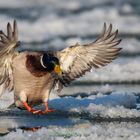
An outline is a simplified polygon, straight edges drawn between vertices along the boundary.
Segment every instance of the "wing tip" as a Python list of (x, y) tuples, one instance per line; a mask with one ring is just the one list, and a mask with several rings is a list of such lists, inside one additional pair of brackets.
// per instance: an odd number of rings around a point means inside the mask
[(18, 42), (18, 33), (16, 20), (14, 20), (12, 25), (9, 21), (7, 24), (7, 33), (4, 33), (3, 30), (0, 30), (0, 46), (7, 46), (11, 43), (18, 44), (14, 46), (16, 46), (20, 43), (16, 43)]
[(13, 22), (14, 23), (16, 24), (17, 23), (15, 18)]
[(106, 23), (105, 21), (103, 27), (106, 28)]
[(112, 29), (112, 23), (110, 23), (109, 26), (110, 29)]
[(119, 39), (115, 42), (118, 42), (113, 46), (115, 46), (121, 43), (122, 39)]
[(115, 39), (118, 34), (119, 30), (118, 32), (118, 28), (113, 34), (112, 31), (113, 26), (111, 22), (107, 28), (107, 26), (106, 22), (104, 22), (103, 29), (101, 33), (94, 42), (95, 44), (95, 42), (100, 43), (98, 42), (104, 41), (111, 37), (112, 35), (116, 35), (115, 36), (113, 40)]
[(120, 51), (124, 48), (117, 48), (119, 53), (120, 52), (122, 52)]
[(120, 43), (122, 40), (123, 39), (119, 39), (118, 42)]
[(14, 29), (18, 28), (17, 27), (17, 22), (14, 18), (13, 25)]

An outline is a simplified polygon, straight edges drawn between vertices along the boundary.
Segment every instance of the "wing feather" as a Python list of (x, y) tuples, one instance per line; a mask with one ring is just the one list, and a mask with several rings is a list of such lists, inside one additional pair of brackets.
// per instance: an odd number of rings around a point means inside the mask
[(10, 23), (8, 21), (7, 28), (7, 36), (9, 40), (12, 40), (13, 39), (12, 34), (12, 28)]
[[(4, 89), (12, 90), (13, 89), (13, 85), (12, 68), (12, 61), (15, 55), (16, 57), (17, 53), (15, 50), (17, 46), (18, 48), (19, 43), (18, 38), (18, 33), (17, 24), (15, 20), (14, 19), (13, 28), (9, 22), (7, 25), (7, 35), (2, 31), (0, 31), (0, 90), (2, 85), (3, 88), (4, 86)], [(3, 90), (1, 90), (0, 91), (1, 92), (3, 92)], [(0, 93), (1, 96), (2, 93)]]
[(63, 81), (63, 84), (68, 84), (72, 81), (79, 77), (84, 75), (87, 71), (89, 71), (93, 68), (99, 68), (106, 65), (116, 58), (120, 52), (121, 48), (115, 48), (115, 46), (119, 44), (121, 41), (121, 40), (116, 38), (118, 34), (118, 30), (117, 30), (114, 32), (112, 32), (112, 25), (111, 23), (107, 29), (107, 27), (105, 23), (104, 24), (103, 30), (100, 36), (94, 42), (87, 44), (83, 45), (79, 45), (78, 43), (63, 50), (59, 52), (57, 52), (57, 56), (58, 56), (63, 73), (61, 77), (61, 81)]

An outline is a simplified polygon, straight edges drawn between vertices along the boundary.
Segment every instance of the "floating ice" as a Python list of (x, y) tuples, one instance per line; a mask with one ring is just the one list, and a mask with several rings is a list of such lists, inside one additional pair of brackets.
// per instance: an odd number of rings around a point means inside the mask
[(100, 97), (97, 97), (94, 102), (96, 103), (94, 104), (100, 105), (100, 104), (104, 106), (110, 106), (108, 107), (119, 106), (123, 106), (127, 108), (131, 108), (135, 107), (136, 103), (136, 96), (134, 94), (130, 93), (117, 92), (113, 92), (112, 94)]
[(136, 106), (136, 101), (137, 97), (132, 93), (116, 92), (111, 93), (113, 94), (107, 95), (98, 94), (96, 95), (92, 95), (86, 98), (77, 97), (77, 98), (72, 97), (58, 98), (54, 99), (50, 101), (50, 106), (53, 108), (57, 108), (55, 109), (59, 110), (63, 109), (63, 111), (75, 112), (80, 113), (84, 113), (84, 112), (94, 117), (96, 116), (105, 117), (130, 117), (130, 118), (134, 116), (136, 117), (140, 117), (140, 113), (139, 111), (135, 109), (130, 109), (133, 108)]

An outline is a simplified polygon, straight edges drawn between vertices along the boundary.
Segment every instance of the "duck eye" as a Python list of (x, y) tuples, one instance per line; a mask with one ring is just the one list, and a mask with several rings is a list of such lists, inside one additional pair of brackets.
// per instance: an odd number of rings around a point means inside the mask
[(57, 58), (53, 57), (52, 59), (52, 63), (57, 64), (59, 64), (59, 62)]
[(55, 61), (51, 61), (51, 63), (55, 65), (56, 64)]

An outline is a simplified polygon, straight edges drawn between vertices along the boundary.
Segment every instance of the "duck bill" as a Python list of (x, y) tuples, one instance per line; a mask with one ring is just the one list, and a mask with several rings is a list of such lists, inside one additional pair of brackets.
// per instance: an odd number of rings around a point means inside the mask
[(61, 71), (60, 65), (56, 65), (54, 69), (54, 71), (58, 74), (62, 74), (62, 69)]

